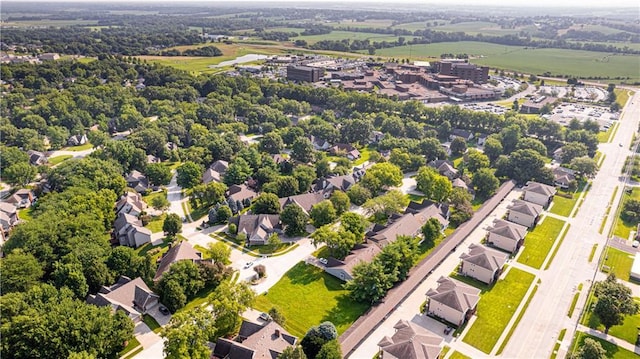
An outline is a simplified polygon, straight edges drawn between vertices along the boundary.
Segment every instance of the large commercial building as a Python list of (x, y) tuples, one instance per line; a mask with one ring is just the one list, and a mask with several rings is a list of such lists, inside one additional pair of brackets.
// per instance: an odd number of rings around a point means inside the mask
[(459, 78), (471, 81), (478, 84), (482, 84), (487, 82), (489, 78), (489, 68), (485, 66), (480, 67), (462, 60), (442, 60), (436, 64), (436, 68), (441, 75), (446, 75), (459, 77)]
[(287, 79), (289, 80), (305, 82), (319, 82), (324, 72), (322, 68), (318, 68), (305, 66), (292, 66), (287, 66)]

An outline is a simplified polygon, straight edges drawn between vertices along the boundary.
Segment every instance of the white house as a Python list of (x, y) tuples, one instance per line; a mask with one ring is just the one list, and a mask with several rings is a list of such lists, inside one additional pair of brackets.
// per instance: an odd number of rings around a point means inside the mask
[(484, 283), (489, 284), (493, 283), (499, 276), (507, 260), (508, 255), (504, 253), (489, 249), (481, 245), (471, 244), (468, 253), (464, 253), (459, 257), (461, 258), (460, 273), (464, 275), (478, 280)]
[(456, 326), (460, 326), (470, 318), (475, 313), (480, 297), (480, 289), (475, 288), (450, 278), (446, 277), (441, 277), (438, 281), (438, 287), (435, 289), (430, 289), (427, 293), (428, 302), (426, 311), (428, 315), (437, 317), (443, 319)]
[(500, 219), (496, 219), (488, 230), (487, 244), (509, 252), (513, 254), (517, 253), (517, 252), (523, 243), (527, 231), (527, 227), (511, 222)]
[(551, 203), (556, 192), (556, 188), (555, 187), (540, 183), (531, 181), (528, 181), (526, 185), (523, 189), (524, 193), (524, 197), (523, 198), (525, 201), (540, 205), (545, 207)]
[(520, 200), (514, 200), (512, 204), (507, 208), (509, 209), (507, 219), (512, 222), (531, 228), (535, 226), (540, 215), (543, 211), (542, 206), (532, 203)]

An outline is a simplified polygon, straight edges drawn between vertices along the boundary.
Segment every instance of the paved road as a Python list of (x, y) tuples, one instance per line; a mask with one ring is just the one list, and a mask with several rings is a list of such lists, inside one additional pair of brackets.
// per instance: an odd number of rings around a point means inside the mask
[[(606, 244), (606, 236), (598, 233), (607, 208), (605, 204), (610, 202), (615, 187), (621, 186), (620, 175), (625, 159), (630, 153), (626, 144), (630, 143), (633, 134), (637, 131), (640, 118), (640, 93), (636, 93), (632, 100), (633, 104), (628, 105), (623, 113), (619, 128), (614, 139), (611, 143), (601, 145), (600, 149), (606, 156), (599, 172), (592, 182), (591, 188), (575, 218), (570, 219), (571, 225), (566, 237), (549, 269), (540, 274), (541, 282), (538, 291), (502, 354), (507, 358), (546, 358), (550, 356), (560, 331), (564, 328), (568, 329), (558, 357), (563, 357), (573, 336), (578, 315), (569, 323), (559, 318), (566, 318), (577, 286), (584, 282), (583, 292), (587, 292), (597, 269), (597, 260)], [(604, 233), (608, 233), (611, 226), (614, 214), (623, 192), (620, 187), (614, 200)], [(588, 262), (592, 248), (597, 242), (598, 248), (594, 262)], [(575, 312), (581, 311), (585, 304), (586, 296), (582, 295)], [(619, 142), (626, 145), (619, 148)]]

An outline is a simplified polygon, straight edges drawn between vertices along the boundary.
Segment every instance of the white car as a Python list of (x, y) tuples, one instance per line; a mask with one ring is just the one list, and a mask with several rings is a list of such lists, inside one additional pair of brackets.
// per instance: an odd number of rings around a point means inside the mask
[(326, 258), (319, 258), (319, 262), (325, 265), (329, 262), (328, 261)]
[(632, 247), (637, 248), (640, 246), (640, 241), (636, 240), (635, 239), (632, 243)]
[(247, 269), (251, 267), (254, 263), (255, 262), (247, 262), (244, 267), (244, 269)]

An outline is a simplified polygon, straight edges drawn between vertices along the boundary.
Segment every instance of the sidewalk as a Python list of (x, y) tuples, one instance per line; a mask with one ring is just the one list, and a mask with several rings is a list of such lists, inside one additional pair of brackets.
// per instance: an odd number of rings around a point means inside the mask
[(578, 324), (578, 331), (583, 332), (607, 341), (618, 346), (640, 355), (640, 347), (638, 347), (621, 339), (617, 338), (594, 329), (592, 329), (581, 324)]

